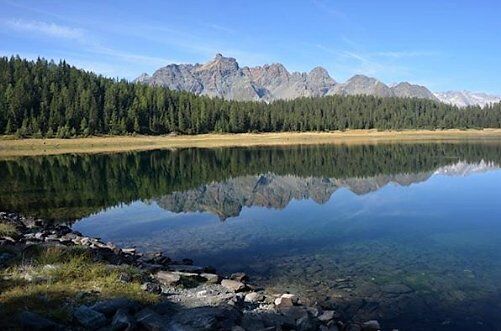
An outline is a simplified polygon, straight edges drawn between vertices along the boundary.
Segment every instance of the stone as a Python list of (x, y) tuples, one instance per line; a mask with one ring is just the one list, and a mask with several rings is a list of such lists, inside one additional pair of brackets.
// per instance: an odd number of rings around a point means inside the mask
[(277, 307), (280, 308), (292, 307), (294, 305), (298, 303), (298, 299), (295, 295), (291, 294), (283, 294), (278, 298), (276, 298), (274, 302)]
[(230, 277), (231, 280), (234, 280), (242, 282), (248, 281), (248, 277), (245, 273), (239, 272), (237, 273), (233, 273)]
[(75, 310), (73, 314), (76, 320), (83, 326), (88, 329), (97, 329), (106, 325), (107, 321), (105, 315), (90, 308), (84, 305), (82, 305)]
[(23, 311), (25, 312), (20, 313), (18, 317), (19, 324), (23, 330), (62, 330), (63, 328), (59, 325), (54, 322), (39, 315), (35, 313), (27, 311)]
[(159, 271), (153, 276), (162, 284), (168, 286), (173, 286), (179, 284), (181, 279), (181, 276), (177, 273), (166, 271)]
[(151, 282), (146, 282), (141, 285), (141, 289), (143, 289), (143, 290), (151, 293), (160, 294), (162, 291), (161, 287), (159, 284)]
[(264, 301), (264, 295), (257, 292), (251, 292), (247, 294), (246, 295), (244, 299), (245, 302), (254, 303)]
[(122, 252), (126, 254), (134, 254), (136, 253), (136, 249), (134, 248), (122, 248)]
[(219, 283), (221, 279), (219, 275), (211, 273), (201, 273), (200, 276), (205, 279), (207, 283), (212, 284), (217, 284)]
[(242, 291), (246, 289), (246, 285), (243, 283), (239, 281), (233, 280), (225, 279), (221, 281), (221, 285), (227, 289), (230, 290), (234, 292), (238, 292)]
[(208, 290), (201, 290), (203, 291), (198, 291), (196, 294), (197, 298), (207, 297), (208, 292), (206, 291)]
[(135, 318), (130, 315), (126, 309), (118, 309), (113, 317), (111, 325), (114, 330), (134, 330), (136, 327), (136, 323), (137, 325)]
[(365, 331), (376, 331), (380, 330), (380, 325), (378, 321), (376, 320), (371, 320), (364, 322), (362, 325), (362, 330)]
[(136, 302), (129, 299), (123, 298), (114, 298), (116, 299), (105, 300), (98, 302), (92, 306), (90, 308), (96, 311), (104, 314), (107, 316), (113, 316), (116, 311), (120, 309), (135, 310), (139, 308), (139, 304)]
[(120, 273), (119, 277), (119, 281), (123, 283), (128, 283), (132, 281), (132, 278), (130, 274), (126, 273)]
[(331, 310), (325, 310), (319, 317), (318, 315), (318, 319), (322, 322), (326, 323), (334, 319), (335, 315), (335, 311)]
[(153, 331), (163, 330), (167, 330), (167, 320), (157, 313), (149, 308), (145, 308), (136, 314), (135, 317), (139, 325), (146, 330)]

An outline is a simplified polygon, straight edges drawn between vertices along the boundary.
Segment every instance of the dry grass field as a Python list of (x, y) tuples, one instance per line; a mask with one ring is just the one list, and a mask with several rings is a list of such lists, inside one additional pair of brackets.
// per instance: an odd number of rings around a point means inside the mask
[(22, 156), (43, 155), (73, 153), (95, 153), (116, 152), (170, 148), (178, 148), (193, 147), (206, 148), (240, 146), (259, 146), (309, 144), (359, 144), (409, 142), (476, 140), (501, 140), (501, 129), (467, 130), (454, 130), (431, 131), (423, 130), (387, 131), (367, 130), (355, 130), (324, 132), (300, 132), (225, 134), (208, 134), (188, 136), (183, 135), (175, 136), (107, 136), (67, 139), (16, 139), (6, 136), (0, 137), (0, 157), (4, 158)]

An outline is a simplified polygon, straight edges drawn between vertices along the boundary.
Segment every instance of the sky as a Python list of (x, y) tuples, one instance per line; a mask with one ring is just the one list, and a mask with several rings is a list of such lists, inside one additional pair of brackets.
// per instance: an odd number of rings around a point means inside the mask
[(422, 0), (418, 1), (370, 0), (295, 0), (212, 1), (208, 0), (122, 1), (44, 1), (0, 0), (0, 55), (17, 55), (31, 59), (42, 57), (55, 60), (64, 59), (70, 64), (108, 76), (133, 79), (144, 72), (151, 74), (157, 69), (171, 63), (204, 63), (212, 59), (217, 53), (236, 58), (241, 66), (252, 66), (280, 62), (291, 71), (308, 71), (317, 66), (325, 67), (336, 81), (343, 82), (356, 74), (363, 74), (377, 78), (388, 84), (404, 81), (425, 85), (433, 91), (464, 90), (479, 91), (501, 95), (501, 2), (497, 0)]

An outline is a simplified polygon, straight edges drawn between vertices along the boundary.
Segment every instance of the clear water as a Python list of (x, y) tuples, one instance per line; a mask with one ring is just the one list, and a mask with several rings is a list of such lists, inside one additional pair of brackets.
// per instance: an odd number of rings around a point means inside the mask
[(332, 305), (345, 316), (361, 320), (377, 318), (388, 328), (397, 327), (402, 330), (501, 330), (501, 144), (493, 142), (469, 142), (463, 143), (410, 144), (343, 146), (311, 146), (252, 148), (163, 150), (133, 153), (86, 156), (69, 155), (0, 161), (0, 181), (5, 184), (0, 197), (0, 209), (18, 211), (51, 219), (66, 219), (78, 231), (126, 246), (133, 245), (144, 251), (162, 251), (174, 258), (192, 257), (197, 264), (214, 266), (221, 272), (246, 271), (255, 282), (277, 290), (297, 293), (310, 300)]

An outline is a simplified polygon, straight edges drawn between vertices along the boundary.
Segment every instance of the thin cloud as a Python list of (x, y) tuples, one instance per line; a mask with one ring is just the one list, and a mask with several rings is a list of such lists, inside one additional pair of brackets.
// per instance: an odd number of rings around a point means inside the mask
[(235, 34), (236, 32), (236, 31), (230, 28), (216, 24), (211, 23), (209, 24), (205, 24), (206, 27), (211, 28), (211, 29), (219, 32), (223, 32), (229, 34)]
[(49, 23), (41, 21), (29, 21), (18, 19), (11, 19), (3, 22), (6, 27), (19, 32), (27, 32), (31, 33), (42, 34), (51, 37), (75, 40), (85, 40), (85, 33), (82, 29), (59, 25), (54, 23)]
[[(168, 59), (126, 52), (105, 46), (94, 38), (89, 32), (83, 29), (62, 25), (51, 22), (36, 21), (32, 20), (11, 19), (3, 21), (2, 25), (11, 30), (23, 33), (43, 35), (48, 37), (55, 38), (64, 39), (75, 42), (80, 45), (84, 51), (95, 54), (105, 55), (128, 62), (135, 63), (139, 62), (144, 64), (158, 66), (164, 65), (170, 62)], [(109, 72), (111, 70), (105, 70)]]
[(372, 53), (374, 56), (392, 58), (397, 59), (403, 58), (422, 57), (427, 57), (436, 56), (440, 54), (439, 52), (433, 51), (426, 51), (412, 50), (410, 51), (388, 51), (378, 52)]
[(323, 12), (331, 16), (342, 19), (347, 19), (347, 15), (343, 12), (334, 8), (325, 1), (321, 0), (311, 0), (311, 1), (314, 5), (316, 7), (322, 11)]

